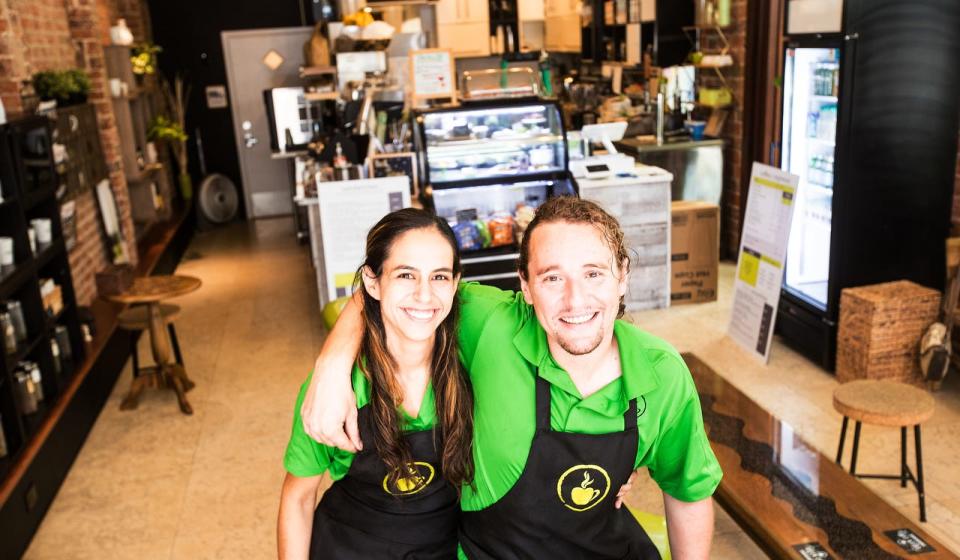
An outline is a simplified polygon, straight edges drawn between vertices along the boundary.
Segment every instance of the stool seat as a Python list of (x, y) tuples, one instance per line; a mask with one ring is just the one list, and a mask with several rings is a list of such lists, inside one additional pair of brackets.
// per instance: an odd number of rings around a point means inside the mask
[[(149, 326), (148, 306), (144, 305), (135, 305), (120, 313), (118, 319), (120, 328), (127, 330), (147, 330)], [(180, 307), (172, 304), (160, 304), (159, 307), (161, 316), (165, 324), (172, 323), (180, 313)]]
[(935, 400), (924, 390), (902, 383), (883, 380), (856, 380), (842, 385), (835, 390), (833, 397), (834, 408), (844, 416), (864, 423), (882, 426), (898, 427), (922, 424), (934, 414)]

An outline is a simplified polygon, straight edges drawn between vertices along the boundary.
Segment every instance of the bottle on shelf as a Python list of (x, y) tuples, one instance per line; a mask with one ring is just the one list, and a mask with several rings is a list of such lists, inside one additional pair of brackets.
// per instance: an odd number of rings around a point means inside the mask
[(22, 369), (18, 369), (15, 374), (17, 400), (19, 404), (20, 412), (25, 415), (33, 414), (37, 412), (39, 407), (38, 391), (30, 372), (25, 371)]
[(18, 346), (15, 329), (10, 314), (5, 311), (0, 313), (0, 336), (2, 336), (6, 355), (16, 353)]
[(59, 377), (62, 373), (62, 369), (61, 354), (59, 346), (56, 337), (50, 337), (50, 344), (51, 352), (53, 363), (53, 369), (55, 376)]
[(0, 458), (3, 458), (7, 456), (9, 452), (8, 445), (5, 437), (5, 433), (3, 429), (2, 420), (2, 415), (0, 415)]
[(19, 301), (13, 300), (5, 302), (0, 302), (0, 311), (5, 311), (10, 315), (10, 319), (13, 325), (16, 339), (19, 344), (27, 341), (28, 333), (23, 313), (22, 307)]

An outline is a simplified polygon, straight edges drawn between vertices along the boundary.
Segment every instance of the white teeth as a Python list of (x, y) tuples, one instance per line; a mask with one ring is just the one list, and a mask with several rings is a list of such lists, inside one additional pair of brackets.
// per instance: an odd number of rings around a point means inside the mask
[(423, 310), (409, 309), (405, 309), (406, 313), (415, 319), (422, 320), (427, 320), (433, 317), (436, 311), (432, 310)]
[(564, 322), (572, 324), (581, 324), (587, 322), (592, 319), (595, 315), (595, 313), (590, 313), (588, 314), (575, 316), (563, 317), (560, 319)]

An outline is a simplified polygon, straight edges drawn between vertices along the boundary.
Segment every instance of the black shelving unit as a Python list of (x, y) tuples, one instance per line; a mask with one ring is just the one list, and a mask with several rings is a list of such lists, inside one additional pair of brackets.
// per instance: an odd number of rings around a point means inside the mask
[[(6, 477), (19, 455), (43, 424), (48, 412), (55, 404), (74, 373), (74, 365), (81, 359), (84, 348), (68, 255), (63, 238), (57, 192), (61, 179), (54, 164), (52, 147), (53, 123), (47, 116), (35, 116), (11, 122), (0, 127), (0, 185), (3, 200), (0, 204), (0, 236), (13, 238), (15, 264), (0, 273), (0, 302), (19, 301), (27, 329), (27, 337), (9, 354), (0, 346), (0, 420), (7, 446), (7, 455), (0, 458), (0, 481)], [(35, 412), (27, 413), (18, 393), (18, 384), (15, 374), (19, 363), (25, 360), (35, 362), (40, 368), (43, 398)], [(50, 219), (53, 241), (31, 248), (28, 230), (33, 219)], [(58, 309), (45, 308), (40, 285), (51, 279), (61, 292), (62, 306)], [(66, 328), (70, 347), (60, 349), (59, 369), (51, 342), (59, 325)]]

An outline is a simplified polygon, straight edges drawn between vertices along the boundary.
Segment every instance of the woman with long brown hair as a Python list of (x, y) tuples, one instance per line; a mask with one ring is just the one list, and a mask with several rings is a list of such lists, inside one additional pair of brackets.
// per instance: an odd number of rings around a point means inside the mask
[[(459, 488), (473, 480), (472, 435), (473, 401), (470, 386), (458, 360), (457, 344), (459, 259), (455, 237), (446, 221), (418, 209), (405, 209), (387, 215), (368, 233), (365, 262), (357, 272), (356, 285), (362, 298), (363, 335), (360, 355), (355, 364), (351, 382), (357, 400), (361, 438), (375, 445), (353, 453), (317, 443), (304, 433), (299, 413), (309, 379), (304, 383), (296, 404), (293, 431), (283, 462), (288, 472), (283, 486), (278, 527), (279, 555), (281, 559), (358, 558), (450, 558), (456, 556)], [(334, 482), (314, 509), (322, 473), (329, 472)]]

